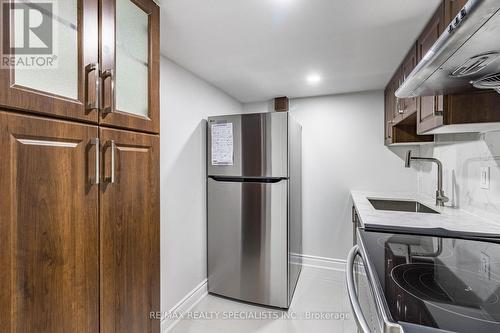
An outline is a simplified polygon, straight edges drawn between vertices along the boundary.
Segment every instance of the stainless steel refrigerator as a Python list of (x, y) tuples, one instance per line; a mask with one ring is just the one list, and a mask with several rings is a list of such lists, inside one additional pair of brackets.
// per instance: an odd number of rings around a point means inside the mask
[(301, 160), (301, 126), (286, 112), (273, 112), (212, 117), (208, 118), (207, 141), (207, 202), (208, 292), (253, 303), (283, 308), (289, 308), (301, 268), (302, 232)]

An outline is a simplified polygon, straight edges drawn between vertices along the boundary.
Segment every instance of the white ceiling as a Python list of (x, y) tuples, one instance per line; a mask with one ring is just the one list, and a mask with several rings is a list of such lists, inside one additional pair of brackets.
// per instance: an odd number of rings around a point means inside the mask
[[(278, 96), (300, 97), (377, 89), (383, 88), (441, 0), (159, 0), (162, 10), (161, 36), (162, 40), (162, 54), (243, 102), (262, 101)], [(321, 76), (321, 81), (315, 84), (309, 84), (305, 78), (313, 74)]]

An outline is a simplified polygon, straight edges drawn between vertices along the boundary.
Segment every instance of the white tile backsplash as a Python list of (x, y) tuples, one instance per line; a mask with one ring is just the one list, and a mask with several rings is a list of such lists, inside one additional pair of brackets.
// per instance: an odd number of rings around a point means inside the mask
[[(428, 145), (421, 145), (420, 150), (421, 156), (438, 158), (443, 164), (443, 182), (445, 193), (450, 199), (450, 203), (456, 207), (467, 211), (473, 214), (496, 221), (500, 224), (500, 130), (481, 134), (475, 133), (436, 135), (436, 143)], [(434, 198), (436, 188), (436, 168), (434, 164), (416, 162), (412, 165), (418, 169), (418, 187), (420, 194)], [(480, 185), (480, 174), (481, 168), (490, 166), (490, 189), (483, 189)]]

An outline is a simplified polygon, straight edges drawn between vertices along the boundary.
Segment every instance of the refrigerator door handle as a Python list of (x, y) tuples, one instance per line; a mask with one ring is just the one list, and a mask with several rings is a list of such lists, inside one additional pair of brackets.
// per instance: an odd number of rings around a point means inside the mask
[(288, 178), (284, 177), (269, 177), (265, 178), (255, 177), (238, 177), (218, 176), (208, 176), (208, 178), (210, 178), (216, 181), (225, 182), (229, 182), (262, 183), (277, 183), (284, 180), (288, 180)]

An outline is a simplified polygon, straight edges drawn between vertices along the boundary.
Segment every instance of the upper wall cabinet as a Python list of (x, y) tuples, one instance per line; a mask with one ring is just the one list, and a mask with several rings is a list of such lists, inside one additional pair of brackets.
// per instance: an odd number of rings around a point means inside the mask
[(456, 16), (467, 2), (466, 0), (443, 0), (430, 20), (412, 47), (386, 88), (385, 95), (386, 102), (385, 118), (385, 140), (386, 144), (432, 141), (432, 134), (467, 132), (477, 132), (500, 128), (500, 94), (489, 91), (479, 91), (463, 94), (429, 96), (401, 99), (395, 97), (395, 92), (410, 75), (417, 65), (434, 45), (449, 24)]
[(106, 125), (122, 128), (135, 129), (155, 133), (159, 133), (159, 7), (151, 0), (101, 0), (101, 41), (100, 56), (102, 67), (102, 110), (100, 114), (100, 123)]
[(469, 0), (445, 0), (444, 4), (444, 8), (445, 22), (450, 23), (465, 5), (468, 1)]
[(416, 66), (417, 58), (416, 45), (408, 52), (408, 53), (401, 65), (396, 71), (386, 88), (385, 93), (385, 139), (384, 141), (386, 145), (405, 144), (413, 144), (423, 142), (431, 142), (435, 138), (431, 135), (417, 135), (416, 120), (416, 116), (419, 98), (412, 98), (400, 99), (395, 97), (395, 92), (406, 78)]
[(385, 111), (385, 128), (384, 141), (386, 145), (388, 145), (392, 144), (392, 130), (393, 116), (391, 102), (392, 98), (390, 86), (388, 86), (385, 91), (384, 93)]
[[(472, 93), (448, 95), (442, 96), (434, 96), (433, 105), (426, 106), (433, 111), (435, 105), (437, 109), (442, 110), (437, 114), (430, 113), (425, 122), (419, 121), (417, 125), (418, 130), (418, 134), (439, 134), (448, 133), (477, 132), (500, 129), (500, 94), (495, 92), (481, 91)], [(420, 110), (424, 110), (425, 107), (420, 106)]]
[[(500, 124), (491, 124), (495, 122), (500, 122), (500, 95), (495, 92), (489, 91), (479, 91), (471, 93), (452, 95), (423, 96), (418, 99), (417, 111), (417, 134), (431, 134), (465, 132), (474, 132), (486, 129), (500, 128)], [(461, 0), (445, 0), (436, 12), (422, 33), (417, 42), (418, 54), (418, 60), (421, 60), (437, 40), (446, 27), (459, 12), (467, 1)]]
[[(96, 94), (98, 82), (98, 0), (65, 0), (52, 2), (36, 3), (11, 1), (10, 9), (7, 2), (2, 3), (2, 22), (0, 34), (3, 38), (0, 71), (0, 105), (6, 108), (46, 114), (97, 123), (98, 117)], [(41, 23), (38, 30), (32, 29), (30, 25), (34, 20)]]
[[(443, 96), (424, 96), (419, 98), (419, 104), (417, 108), (417, 131), (420, 133), (424, 132), (431, 128), (441, 125), (443, 120)], [(417, 58), (419, 62), (424, 57), (438, 39), (446, 26), (445, 17), (444, 3), (442, 3), (427, 25), (420, 36), (417, 41)]]
[[(95, 123), (108, 126), (157, 133), (159, 132), (159, 7), (151, 0), (66, 0), (38, 3), (12, 1), (10, 10), (7, 6), (2, 6), (4, 21), (1, 28), (1, 36), (6, 36), (2, 45), (0, 72), (0, 107)], [(34, 19), (41, 24), (36, 30), (30, 24)]]
[[(401, 67), (401, 84), (407, 78), (416, 66), (417, 62), (417, 49), (415, 44), (410, 50), (404, 60)], [(400, 99), (400, 104), (403, 115), (411, 115), (417, 111), (417, 98), (407, 98), (405, 99)]]

